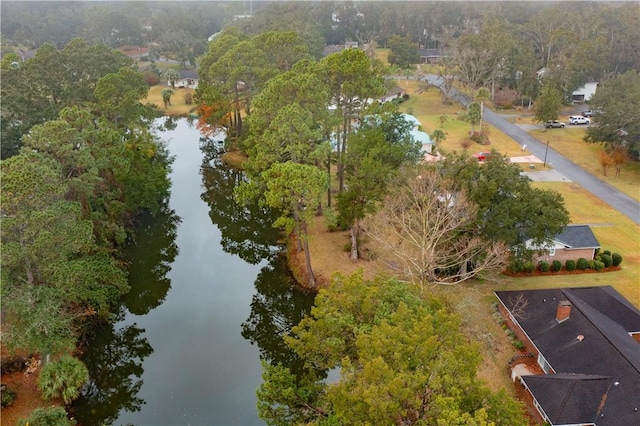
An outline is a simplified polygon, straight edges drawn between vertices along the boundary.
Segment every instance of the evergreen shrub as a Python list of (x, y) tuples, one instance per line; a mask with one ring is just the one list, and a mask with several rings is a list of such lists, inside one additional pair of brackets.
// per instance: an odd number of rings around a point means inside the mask
[(549, 270), (549, 263), (545, 261), (541, 261), (540, 263), (539, 261), (538, 267), (539, 271), (544, 272), (550, 271)]
[(618, 266), (620, 265), (622, 261), (622, 257), (621, 255), (617, 253), (614, 253), (611, 255), (612, 259), (612, 266)]
[(579, 258), (576, 264), (576, 268), (579, 270), (584, 270), (588, 268), (588, 263), (587, 259), (583, 258)]
[(565, 264), (565, 267), (567, 271), (574, 271), (576, 268), (576, 262), (573, 260), (567, 260)]

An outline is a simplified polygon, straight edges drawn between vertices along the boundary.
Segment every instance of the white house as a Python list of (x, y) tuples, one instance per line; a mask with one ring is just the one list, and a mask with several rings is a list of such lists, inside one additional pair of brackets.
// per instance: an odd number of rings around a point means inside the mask
[(595, 93), (599, 84), (598, 82), (589, 82), (584, 85), (576, 90), (572, 94), (571, 101), (574, 103), (579, 103), (588, 102), (592, 97)]

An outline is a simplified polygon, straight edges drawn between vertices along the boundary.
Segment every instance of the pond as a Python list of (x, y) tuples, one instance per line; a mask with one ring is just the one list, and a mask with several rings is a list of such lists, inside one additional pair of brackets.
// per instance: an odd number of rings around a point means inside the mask
[(233, 200), (233, 189), (243, 178), (242, 174), (226, 167), (220, 161), (216, 143), (200, 137), (199, 131), (186, 120), (172, 122), (161, 135), (175, 159), (171, 172), (172, 188), (169, 203), (160, 214), (142, 218), (134, 241), (127, 248), (131, 289), (116, 312), (114, 323), (95, 331), (82, 358), (90, 370), (90, 382), (72, 408), (73, 414), (81, 425), (117, 424), (130, 425), (245, 425), (264, 424), (257, 416), (255, 391), (261, 383), (261, 359), (282, 363), (296, 369), (301, 363), (281, 339), (311, 308), (314, 296), (297, 290), (283, 260), (279, 233), (271, 227), (274, 214), (256, 205), (240, 206)]

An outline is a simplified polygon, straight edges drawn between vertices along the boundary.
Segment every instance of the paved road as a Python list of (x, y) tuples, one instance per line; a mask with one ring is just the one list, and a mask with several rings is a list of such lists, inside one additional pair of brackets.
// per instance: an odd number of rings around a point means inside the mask
[[(550, 147), (546, 153), (546, 161), (561, 173), (587, 190), (632, 220), (635, 224), (640, 224), (640, 203), (586, 171)], [(522, 145), (527, 145), (527, 150), (540, 159), (545, 159), (546, 144), (533, 137), (503, 117), (488, 109), (484, 109), (484, 120), (500, 130)], [(470, 102), (465, 96), (453, 89), (450, 97), (466, 106)], [(435, 75), (425, 77), (429, 83), (440, 86), (442, 79)]]

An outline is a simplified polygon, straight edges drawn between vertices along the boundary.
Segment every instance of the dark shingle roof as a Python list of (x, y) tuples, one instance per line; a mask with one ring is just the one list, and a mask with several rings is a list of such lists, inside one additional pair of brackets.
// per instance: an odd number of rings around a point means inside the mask
[[(610, 377), (613, 383), (618, 382), (617, 386), (609, 387), (605, 403), (599, 413), (598, 426), (640, 426), (640, 345), (628, 333), (640, 331), (640, 311), (622, 297), (616, 290), (609, 286), (595, 287), (495, 292), (497, 296), (508, 309), (512, 309), (519, 295), (523, 296), (528, 303), (516, 320), (556, 373), (572, 373)], [(559, 301), (571, 301), (571, 311), (568, 319), (561, 322), (556, 321), (556, 309)], [(543, 391), (552, 392), (549, 397), (561, 398), (560, 388), (554, 391), (550, 388)], [(538, 400), (546, 397), (533, 393)], [(584, 408), (575, 407), (571, 410), (581, 410)], [(576, 419), (575, 423), (580, 423), (582, 419)]]
[(611, 377), (575, 374), (552, 374), (550, 375), (543, 375), (521, 376), (525, 383), (532, 392), (552, 423), (557, 425), (570, 424), (595, 423), (600, 405), (607, 390), (611, 384)]
[(180, 79), (198, 79), (198, 75), (196, 71), (194, 70), (181, 70), (179, 71)]
[(441, 55), (440, 51), (439, 49), (435, 49), (421, 48), (422, 49), (418, 49), (418, 53), (420, 56), (427, 57), (440, 57)]
[(588, 225), (568, 225), (565, 229), (553, 239), (567, 246), (567, 248), (599, 248), (600, 245), (597, 239)]

